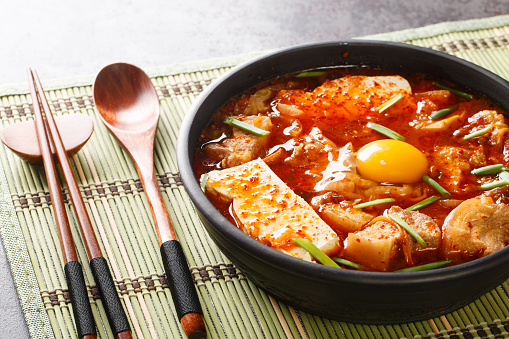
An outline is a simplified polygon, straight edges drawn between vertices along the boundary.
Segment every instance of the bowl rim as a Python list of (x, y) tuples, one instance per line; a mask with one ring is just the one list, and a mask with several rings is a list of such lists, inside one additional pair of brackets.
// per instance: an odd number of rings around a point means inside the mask
[(489, 70), (468, 61), (446, 53), (419, 46), (396, 42), (358, 39), (354, 40), (331, 41), (303, 44), (284, 48), (255, 57), (236, 66), (226, 72), (211, 83), (197, 98), (191, 106), (184, 117), (179, 132), (177, 143), (177, 163), (181, 179), (185, 188), (195, 207), (208, 220), (214, 220), (215, 225), (228, 240), (242, 247), (244, 251), (256, 253), (256, 257), (266, 265), (279, 269), (290, 267), (294, 275), (302, 275), (311, 280), (316, 279), (322, 281), (324, 276), (328, 277), (330, 282), (357, 283), (372, 284), (398, 287), (410, 284), (417, 285), (464, 279), (473, 275), (481, 275), (505, 265), (509, 264), (509, 246), (487, 256), (468, 262), (452, 266), (427, 271), (413, 272), (380, 272), (349, 270), (339, 269), (305, 261), (280, 252), (253, 239), (227, 220), (212, 204), (206, 197), (194, 175), (191, 157), (189, 155), (190, 145), (188, 137), (193, 123), (200, 108), (209, 95), (220, 88), (230, 77), (248, 67), (262, 63), (267, 59), (277, 58), (288, 53), (297, 53), (302, 50), (320, 47), (349, 45), (347, 46), (392, 47), (403, 48), (445, 59), (471, 69), (506, 87), (509, 93), (509, 82)]

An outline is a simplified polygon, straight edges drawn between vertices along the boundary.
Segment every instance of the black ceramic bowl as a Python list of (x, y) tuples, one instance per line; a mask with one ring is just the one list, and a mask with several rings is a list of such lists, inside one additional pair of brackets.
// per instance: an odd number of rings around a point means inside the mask
[(184, 119), (179, 135), (177, 152), (179, 169), (184, 184), (211, 238), (225, 254), (247, 277), (276, 298), (299, 309), (327, 318), (351, 322), (376, 324), (409, 322), (426, 319), (450, 312), (464, 306), (497, 286), (509, 277), (509, 247), (488, 256), (465, 264), (429, 271), (408, 273), (384, 273), (341, 270), (303, 261), (281, 253), (256, 241), (242, 232), (219, 213), (205, 196), (193, 174), (192, 163), (198, 138), (217, 108), (232, 97), (260, 83), (282, 75), (320, 67), (355, 65), (385, 68), (394, 71), (423, 73), (460, 84), (473, 91), (482, 93), (499, 104), (504, 110), (509, 111), (509, 85), (505, 80), (482, 68), (455, 57), (428, 49), (397, 43), (358, 40), (354, 41), (313, 44), (286, 49), (258, 58), (235, 68), (210, 85), (198, 98)]

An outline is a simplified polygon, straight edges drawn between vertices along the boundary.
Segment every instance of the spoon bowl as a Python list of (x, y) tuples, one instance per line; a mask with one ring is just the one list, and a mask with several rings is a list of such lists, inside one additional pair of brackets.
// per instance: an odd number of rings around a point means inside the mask
[(137, 67), (123, 63), (108, 65), (97, 76), (94, 87), (94, 97), (95, 103), (99, 110), (103, 121), (110, 127), (114, 127), (117, 131), (134, 132), (138, 132), (150, 130), (156, 127), (159, 116), (159, 103), (157, 95), (151, 81), (143, 71)]

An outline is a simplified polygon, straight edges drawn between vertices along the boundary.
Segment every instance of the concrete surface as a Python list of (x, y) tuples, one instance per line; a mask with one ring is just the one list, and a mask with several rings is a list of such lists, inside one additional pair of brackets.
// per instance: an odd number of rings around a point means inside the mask
[(427, 25), (439, 22), (485, 17), (509, 13), (509, 0), (425, 0), (344, 0), (340, 1), (320, 0), (254, 0), (250, 1), (222, 0), (215, 1), (203, 0), (186, 1), (146, 0), (107, 1), (101, 0), (76, 1), (54, 0), (39, 1), (15, 0), (0, 0), (0, 11), (3, 15), (0, 21), (0, 83), (26, 82), (25, 69), (29, 66), (37, 69), (41, 79), (59, 78), (85, 74), (96, 74), (100, 68), (111, 62), (126, 61), (134, 63), (141, 67), (155, 66), (270, 49), (310, 42), (342, 39)]
[[(509, 0), (372, 0), (308, 0), (253, 0), (249, 1), (227, 0), (209, 1), (134, 0), (114, 1), (97, 0), (77, 1), (51, 0), (42, 1), (12, 0), (0, 0), (0, 85), (26, 82), (26, 67), (36, 68), (42, 80), (96, 74), (102, 67), (112, 62), (127, 61), (144, 68), (265, 50), (311, 42), (337, 40), (416, 27), (442, 22), (487, 17), (509, 13)], [(19, 304), (3, 246), (0, 244), (0, 308), (0, 338), (27, 338), (28, 334)]]

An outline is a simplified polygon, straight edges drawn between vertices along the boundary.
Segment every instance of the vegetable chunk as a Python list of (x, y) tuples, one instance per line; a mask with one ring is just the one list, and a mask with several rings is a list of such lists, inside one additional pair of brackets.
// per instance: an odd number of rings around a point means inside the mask
[[(390, 215), (397, 215), (406, 221), (419, 235), (426, 243), (426, 247), (421, 246), (413, 237), (409, 237), (408, 245), (412, 261), (418, 260), (419, 255), (425, 254), (433, 251), (437, 252), (441, 245), (442, 234), (441, 229), (433, 219), (433, 218), (425, 214), (415, 211), (411, 211), (405, 210), (398, 206), (393, 206), (388, 210), (386, 210), (385, 214)], [(410, 258), (407, 257), (407, 263)]]
[(341, 204), (327, 204), (322, 206), (319, 212), (323, 219), (337, 232), (353, 232), (358, 230), (365, 224), (372, 220), (374, 216), (349, 206), (345, 206)]
[[(270, 135), (258, 136), (247, 131), (233, 126), (233, 133), (231, 137), (225, 139), (220, 142), (207, 144), (204, 148), (209, 156), (221, 161), (222, 166), (226, 168), (236, 166), (255, 159), (260, 156), (267, 145), (269, 141)], [(247, 116), (240, 120), (257, 128), (267, 131), (271, 131), (273, 125), (269, 117), (261, 116)]]
[[(345, 252), (347, 257), (360, 264), (378, 271), (389, 271), (395, 269), (401, 263), (400, 259), (403, 255), (405, 264), (410, 266), (416, 264), (423, 255), (433, 253), (438, 254), (441, 242), (441, 232), (439, 226), (434, 222), (432, 218), (419, 212), (403, 210), (400, 206), (394, 206), (384, 212), (384, 216), (381, 216), (374, 219), (359, 232), (349, 233)], [(425, 242), (426, 246), (420, 244), (401, 227), (388, 217), (390, 215), (397, 215), (413, 228)]]
[(311, 260), (309, 253), (293, 242), (291, 238), (301, 238), (310, 240), (313, 244), (325, 253), (331, 255), (339, 251), (341, 246), (337, 235), (316, 213), (304, 200), (293, 192), (261, 159), (257, 159), (240, 166), (210, 173), (206, 185), (206, 190), (210, 193), (219, 196), (224, 200), (232, 202), (232, 211), (240, 229), (255, 239), (275, 249), (301, 259)]
[(346, 257), (357, 263), (378, 271), (388, 271), (396, 257), (398, 251), (399, 243), (404, 235), (402, 228), (394, 222), (388, 218), (382, 216), (376, 218), (369, 224), (365, 228), (360, 231), (348, 234), (346, 250)]
[(443, 241), (443, 248), (445, 256), (448, 259), (459, 261), (469, 260), (487, 255), (497, 251), (506, 246), (509, 242), (509, 206), (505, 204), (496, 204), (490, 197), (480, 196), (482, 197), (465, 200), (448, 215), (444, 222), (443, 230), (444, 234)]

